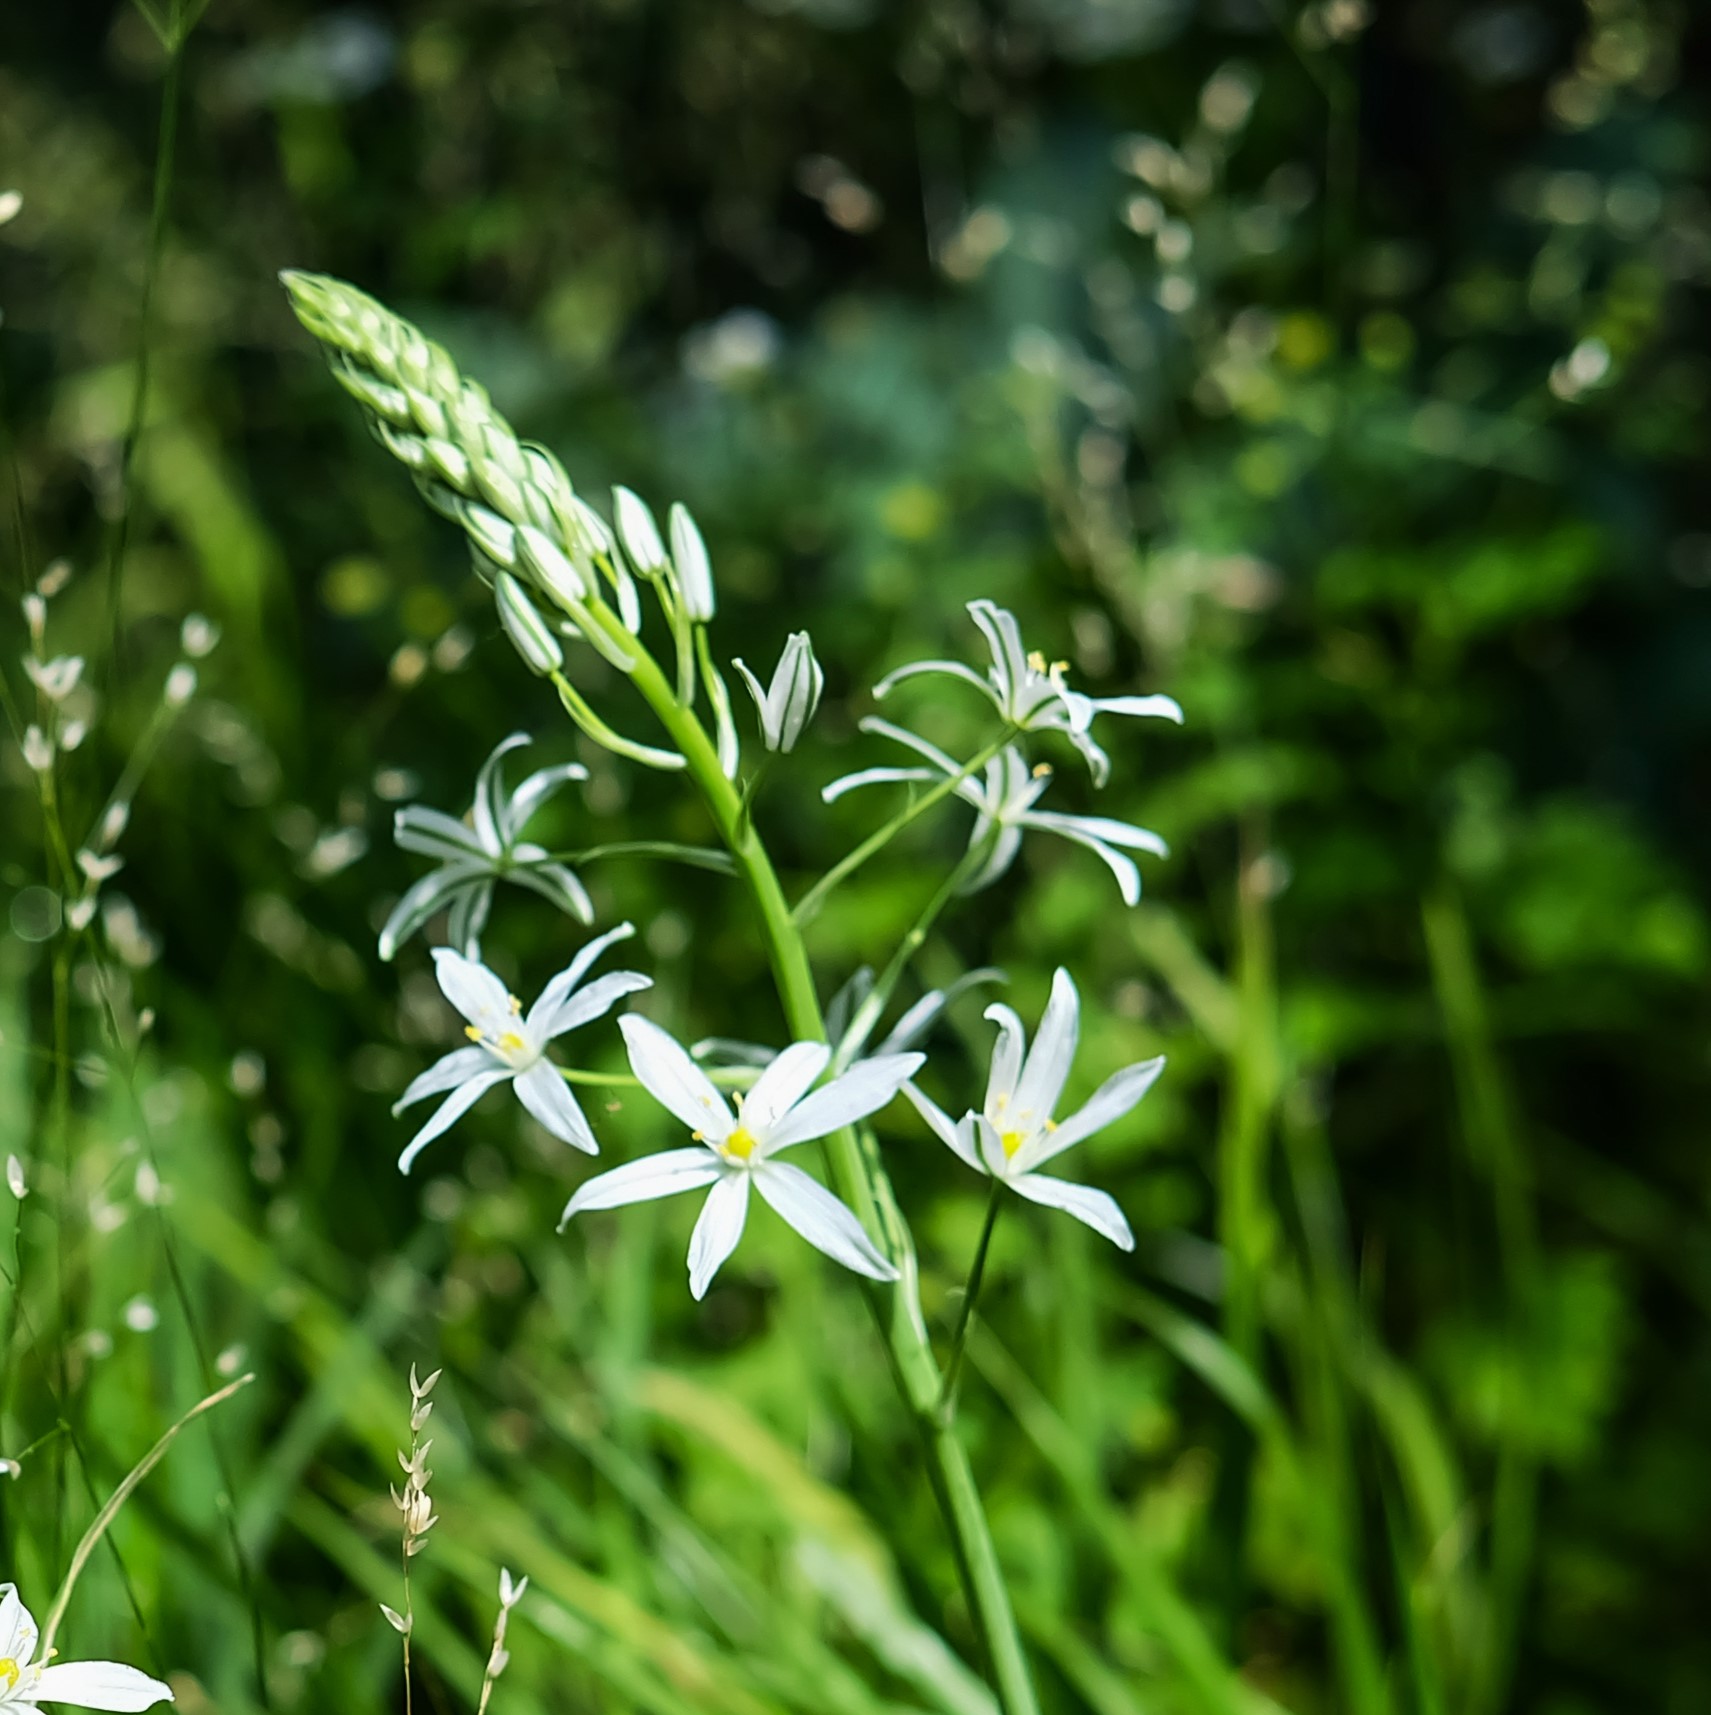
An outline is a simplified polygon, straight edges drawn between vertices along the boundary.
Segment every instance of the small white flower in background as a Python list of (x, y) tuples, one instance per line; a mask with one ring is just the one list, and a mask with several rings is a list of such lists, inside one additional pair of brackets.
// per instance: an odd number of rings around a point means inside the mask
[(562, 668), (564, 658), (562, 649), (545, 621), (516, 578), (501, 570), (494, 579), (496, 606), (501, 626), (526, 666), (536, 675), (546, 677)]
[(0, 1715), (27, 1715), (43, 1703), (64, 1703), (101, 1711), (139, 1712), (174, 1699), (170, 1687), (130, 1666), (104, 1661), (31, 1664), (39, 1634), (34, 1618), (21, 1601), (13, 1584), (0, 1584)]
[(0, 1457), (0, 1476), (15, 1478), (21, 1476), (22, 1468), (19, 1461), (5, 1457)]
[(39, 590), (26, 593), (20, 600), (20, 606), (32, 643), (39, 648), (44, 635), (47, 616), (47, 600)]
[(198, 680), (195, 668), (184, 661), (173, 667), (168, 675), (164, 690), (164, 702), (169, 709), (179, 709), (186, 705), (195, 694)]
[(825, 682), (823, 671), (814, 655), (808, 633), (802, 630), (789, 636), (769, 686), (765, 690), (740, 657), (733, 662), (757, 706), (764, 745), (769, 752), (791, 752), (818, 707)]
[(477, 1715), (485, 1715), (494, 1685), (508, 1665), (510, 1657), (505, 1644), (510, 1614), (527, 1590), (529, 1580), (527, 1576), (515, 1582), (508, 1570), (501, 1568), (499, 1585), (500, 1606), (495, 1625), (489, 1657), (486, 1666)]
[(80, 747), (88, 732), (88, 723), (81, 719), (71, 719), (62, 723), (58, 737), (58, 744), (61, 750), (67, 752), (74, 751)]
[(547, 986), (527, 1013), (490, 969), (448, 948), (435, 949), (436, 975), (446, 997), (466, 1019), (470, 1046), (452, 1051), (408, 1086), (393, 1113), (430, 1096), (450, 1091), (447, 1098), (405, 1148), (397, 1165), (407, 1173), (420, 1151), (453, 1124), (487, 1090), (509, 1080), (523, 1106), (553, 1135), (593, 1155), (599, 1148), (575, 1097), (544, 1050), (549, 1042), (606, 1014), (623, 996), (651, 986), (650, 978), (633, 971), (609, 972), (580, 989), (583, 978), (605, 948), (635, 932), (625, 924), (589, 942)]
[(23, 206), (23, 198), (21, 193), (14, 189), (10, 189), (0, 194), (0, 226), (8, 223), (18, 215)]
[(640, 497), (628, 488), (617, 485), (613, 490), (613, 505), (617, 533), (627, 557), (635, 572), (651, 577), (667, 568), (669, 561), (653, 512)]
[(940, 1139), (974, 1170), (999, 1180), (1030, 1201), (1067, 1212), (1126, 1251), (1135, 1245), (1128, 1222), (1113, 1199), (1103, 1191), (1038, 1173), (1038, 1167), (1130, 1112), (1153, 1084), (1166, 1062), (1160, 1057), (1132, 1065), (1112, 1075), (1080, 1109), (1059, 1123), (1052, 1117), (1070, 1071), (1077, 1043), (1079, 1011), (1078, 993), (1066, 969), (1055, 971), (1050, 998), (1030, 1053), (1023, 1025), (1013, 1009), (1000, 1003), (986, 1008), (985, 1016), (999, 1025), (983, 1108), (955, 1121), (911, 1083), (904, 1092)]
[(711, 621), (715, 612), (715, 594), (710, 559), (702, 536), (692, 516), (681, 503), (673, 503), (668, 520), (672, 559), (685, 611), (690, 619), (703, 623)]
[(201, 613), (191, 613), (183, 620), (180, 631), (180, 646), (186, 656), (193, 660), (203, 659), (212, 652), (220, 641), (220, 628)]
[(110, 879), (124, 867), (124, 858), (111, 854), (99, 854), (85, 847), (78, 851), (76, 860), (86, 879), (96, 885)]
[(896, 1279), (896, 1269), (874, 1244), (852, 1211), (804, 1171), (776, 1159), (778, 1152), (827, 1135), (879, 1111), (926, 1061), (921, 1053), (880, 1056), (860, 1062), (819, 1089), (812, 1088), (829, 1063), (831, 1052), (824, 1044), (797, 1042), (775, 1055), (735, 1111), (681, 1045), (659, 1026), (633, 1012), (620, 1019), (633, 1071), (650, 1094), (689, 1129), (697, 1147), (660, 1152), (599, 1175), (581, 1187), (566, 1206), (559, 1228), (580, 1212), (607, 1209), (711, 1186), (692, 1236), (688, 1258), (691, 1293), (699, 1300), (743, 1233), (751, 1187), (811, 1245), (855, 1272), (880, 1280)]
[(1040, 653), (1025, 651), (1014, 616), (987, 599), (970, 602), (967, 609), (985, 636), (993, 659), (984, 677), (958, 661), (930, 660), (907, 665), (886, 676), (873, 690), (882, 699), (902, 680), (924, 673), (948, 673), (977, 687), (1007, 721), (1022, 731), (1053, 730), (1064, 732), (1087, 761), (1096, 785), (1104, 785), (1109, 775), (1109, 758), (1091, 736), (1092, 721), (1098, 713), (1165, 718), (1181, 724), (1184, 715), (1174, 699), (1163, 695), (1091, 698), (1067, 688), (1065, 661), (1048, 664)]
[[(1140, 871), (1122, 848), (1168, 857), (1168, 846), (1155, 832), (1113, 819), (1035, 809), (1053, 774), (1045, 764), (1030, 769), (1019, 747), (1011, 746), (985, 765), (980, 775), (961, 780), (954, 792), (978, 812), (969, 843), (971, 851), (990, 838), (992, 844), (986, 860), (963, 885), (962, 892), (973, 893), (993, 883), (1011, 867), (1027, 830), (1054, 834), (1094, 852), (1113, 871), (1126, 904), (1137, 905), (1141, 895)], [(932, 767), (879, 767), (858, 771), (829, 784), (821, 792), (828, 803), (850, 790), (871, 784), (936, 781), (962, 773), (961, 765), (928, 742), (888, 722), (870, 716), (861, 722), (862, 730), (900, 742), (928, 760)]]
[(486, 923), (496, 882), (504, 878), (529, 888), (584, 924), (593, 920), (593, 906), (582, 883), (568, 867), (551, 861), (545, 849), (518, 838), (535, 812), (567, 782), (587, 779), (587, 769), (569, 763), (532, 772), (510, 795), (505, 794), (500, 764), (505, 754), (531, 742), (527, 734), (513, 733), (492, 751), (479, 772), (468, 823), (427, 807), (409, 806), (395, 813), (395, 842), (404, 849), (443, 860), (441, 866), (416, 882), (401, 898), (382, 929), (379, 947), (381, 959), (390, 960), (400, 945), (438, 911), (449, 908), (448, 940), (469, 957), (479, 957), (479, 938)]
[(24, 1167), (19, 1157), (15, 1154), (8, 1154), (5, 1165), (5, 1177), (6, 1183), (13, 1197), (21, 1201), (27, 1193), (27, 1181)]
[(37, 773), (45, 773), (52, 768), (55, 751), (53, 742), (38, 725), (32, 723), (26, 727), (21, 743), (21, 750), (27, 765)]
[(129, 821), (131, 807), (128, 801), (118, 800), (110, 804), (104, 813), (97, 833), (97, 844), (104, 849), (111, 848), (123, 833)]
[(23, 662), (25, 673), (43, 696), (54, 702), (61, 701), (75, 689), (80, 679), (84, 666), (83, 658), (75, 656), (61, 656), (45, 661), (27, 656)]

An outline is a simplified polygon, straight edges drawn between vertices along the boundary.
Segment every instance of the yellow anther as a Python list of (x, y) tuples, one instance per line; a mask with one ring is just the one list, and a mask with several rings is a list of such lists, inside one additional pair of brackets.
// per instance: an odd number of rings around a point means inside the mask
[(527, 1046), (525, 1039), (520, 1035), (514, 1032), (505, 1032), (497, 1038), (497, 1046), (503, 1053), (514, 1054), (524, 1051)]
[(1069, 665), (1068, 660), (1060, 660), (1051, 664), (1050, 672), (1053, 676), (1061, 675), (1067, 672)]
[(1044, 1129), (1048, 1135), (1054, 1133), (1058, 1128), (1058, 1122), (1051, 1119), (1047, 1119), (1044, 1124)]
[(523, 1011), (523, 1004), (516, 995), (512, 994), (507, 996), (511, 1016), (520, 1016)]
[(1029, 653), (1027, 657), (1027, 663), (1031, 670), (1037, 673), (1044, 674), (1047, 670), (1047, 664), (1043, 655), (1040, 651), (1036, 650)]
[(480, 1043), (484, 1038), (484, 1033), (477, 1025), (465, 1025), (465, 1036), (473, 1042)]
[(0, 1682), (4, 1683), (8, 1691), (16, 1687), (21, 1677), (21, 1668), (15, 1659), (8, 1657), (0, 1659)]
[(1025, 1141), (1024, 1133), (1017, 1131), (1006, 1131), (1001, 1134), (1000, 1140), (1006, 1159), (1012, 1159)]
[(1038, 780), (1045, 779), (1051, 776), (1053, 770), (1050, 764), (1042, 762), (1035, 765), (1031, 771), (1031, 778)]
[(757, 1146), (757, 1140), (747, 1129), (739, 1126), (728, 1135), (723, 1144), (723, 1152), (730, 1158), (747, 1161), (751, 1157)]

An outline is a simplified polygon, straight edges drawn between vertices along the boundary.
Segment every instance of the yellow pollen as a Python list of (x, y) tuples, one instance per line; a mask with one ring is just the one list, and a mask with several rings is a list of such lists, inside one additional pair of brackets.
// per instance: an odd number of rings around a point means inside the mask
[(1047, 1119), (1044, 1124), (1044, 1129), (1048, 1135), (1054, 1133), (1058, 1128), (1058, 1124), (1055, 1120)]
[(521, 1016), (523, 1009), (522, 1003), (518, 997), (514, 995), (508, 995), (509, 1010), (512, 1016)]
[(523, 1051), (527, 1045), (523, 1037), (515, 1032), (505, 1032), (497, 1038), (497, 1045), (500, 1050), (506, 1053), (517, 1053)]
[(727, 1157), (746, 1161), (751, 1157), (757, 1146), (757, 1141), (751, 1132), (740, 1126), (729, 1134), (722, 1147)]
[(465, 1027), (465, 1035), (470, 1041), (480, 1043), (484, 1038), (484, 1032), (477, 1026), (472, 1024)]
[(1025, 1140), (1024, 1134), (1018, 1131), (1006, 1131), (1001, 1134), (1000, 1140), (1006, 1159), (1012, 1159)]
[(1029, 653), (1027, 657), (1027, 664), (1034, 672), (1044, 674), (1047, 670), (1047, 665), (1042, 652), (1036, 650)]
[(1050, 670), (1053, 675), (1060, 675), (1066, 673), (1069, 665), (1068, 660), (1060, 660), (1053, 663)]
[(21, 1670), (18, 1663), (11, 1657), (0, 1658), (0, 1681), (4, 1682), (8, 1690), (15, 1688), (21, 1677)]
[(1031, 772), (1031, 777), (1037, 780), (1049, 778), (1054, 771), (1050, 764), (1042, 762), (1034, 766)]

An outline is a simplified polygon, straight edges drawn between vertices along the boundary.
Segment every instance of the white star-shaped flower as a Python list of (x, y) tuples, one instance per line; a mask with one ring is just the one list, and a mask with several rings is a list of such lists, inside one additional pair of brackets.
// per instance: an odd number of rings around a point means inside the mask
[(537, 770), (506, 795), (500, 765), (505, 754), (531, 742), (528, 734), (512, 733), (493, 750), (479, 772), (468, 821), (416, 804), (397, 811), (394, 838), (401, 848), (441, 860), (440, 866), (413, 884), (398, 902), (380, 933), (380, 957), (390, 961), (399, 946), (440, 910), (450, 908), (448, 933), (451, 944), (470, 958), (479, 958), (479, 937), (487, 921), (496, 881), (508, 880), (529, 888), (584, 924), (592, 921), (593, 908), (583, 884), (569, 868), (552, 860), (544, 848), (519, 838), (532, 815), (566, 782), (588, 778), (585, 768), (573, 763)]
[(545, 1051), (549, 1042), (604, 1015), (623, 996), (651, 986), (651, 979), (632, 970), (607, 973), (585, 987), (578, 987), (594, 962), (609, 945), (634, 933), (632, 925), (624, 924), (589, 942), (548, 985), (527, 1012), (491, 969), (448, 948), (435, 949), (436, 974), (445, 996), (464, 1017), (471, 1045), (449, 1053), (410, 1084), (394, 1108), (395, 1113), (434, 1094), (451, 1093), (400, 1154), (399, 1170), (407, 1173), (421, 1150), (445, 1131), (489, 1089), (509, 1080), (521, 1104), (553, 1135), (590, 1154), (598, 1154), (598, 1144), (572, 1092)]
[(635, 1075), (658, 1102), (689, 1128), (697, 1146), (654, 1154), (597, 1176), (579, 1189), (566, 1206), (560, 1228), (579, 1212), (612, 1208), (711, 1186), (694, 1230), (688, 1256), (691, 1293), (699, 1300), (743, 1233), (751, 1187), (810, 1244), (857, 1273), (879, 1280), (897, 1279), (897, 1269), (877, 1248), (853, 1212), (807, 1173), (776, 1158), (784, 1149), (828, 1135), (885, 1107), (925, 1061), (921, 1053), (884, 1055), (861, 1061), (817, 1090), (813, 1088), (832, 1056), (825, 1044), (798, 1041), (772, 1057), (735, 1111), (682, 1046), (661, 1027), (634, 1013), (619, 1019)]
[(101, 1711), (138, 1712), (174, 1698), (169, 1686), (128, 1665), (105, 1661), (31, 1663), (40, 1633), (33, 1617), (21, 1601), (13, 1583), (0, 1584), (0, 1715), (32, 1715), (41, 1703), (63, 1703)]
[(875, 685), (874, 695), (882, 699), (902, 680), (924, 673), (947, 673), (973, 685), (985, 695), (1009, 724), (1022, 731), (1053, 730), (1064, 732), (1087, 761), (1096, 785), (1104, 785), (1109, 775), (1109, 758), (1091, 736), (1091, 725), (1097, 714), (1166, 718), (1180, 724), (1184, 714), (1174, 699), (1163, 695), (1092, 698), (1068, 688), (1065, 661), (1048, 664), (1042, 654), (1025, 650), (1015, 617), (989, 600), (977, 598), (967, 609), (987, 640), (993, 660), (984, 677), (961, 662), (931, 659), (899, 668)]
[(904, 1092), (940, 1139), (974, 1170), (999, 1180), (1027, 1200), (1067, 1212), (1126, 1251), (1135, 1248), (1131, 1228), (1115, 1201), (1103, 1191), (1039, 1173), (1036, 1169), (1131, 1111), (1155, 1081), (1166, 1062), (1160, 1057), (1132, 1065), (1112, 1075), (1080, 1109), (1059, 1123), (1053, 1117), (1072, 1064), (1078, 1036), (1079, 1004), (1076, 988), (1065, 968), (1054, 973), (1051, 995), (1030, 1053), (1020, 1017), (1006, 1004), (989, 1005), (984, 1015), (999, 1025), (983, 1108), (956, 1121), (911, 1083)]
[[(1156, 832), (1112, 818), (1085, 816), (1034, 808), (1050, 782), (1052, 770), (1044, 764), (1030, 769), (1021, 750), (1013, 745), (985, 764), (981, 774), (961, 780), (954, 793), (978, 811), (969, 841), (971, 850), (992, 836), (988, 856), (961, 889), (969, 894), (990, 885), (1010, 869), (1027, 830), (1052, 833), (1094, 852), (1112, 870), (1127, 905), (1137, 905), (1141, 894), (1140, 871), (1122, 848), (1168, 857), (1168, 846)], [(877, 767), (858, 771), (829, 784), (821, 793), (828, 803), (850, 790), (871, 784), (935, 781), (960, 774), (963, 766), (927, 741), (888, 722), (870, 716), (861, 722), (862, 729), (905, 745), (930, 762), (931, 767)]]

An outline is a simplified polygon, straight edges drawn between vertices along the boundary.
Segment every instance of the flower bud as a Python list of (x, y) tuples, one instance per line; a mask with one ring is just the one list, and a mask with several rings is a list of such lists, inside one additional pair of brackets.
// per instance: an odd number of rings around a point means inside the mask
[(583, 602), (596, 592), (592, 580), (544, 531), (526, 525), (518, 527), (516, 541), (519, 559), (541, 587), (562, 604)]
[(686, 508), (677, 502), (671, 509), (669, 520), (672, 559), (685, 611), (691, 619), (704, 623), (711, 620), (715, 611), (715, 595), (709, 556), (701, 533)]
[(613, 489), (614, 514), (618, 534), (626, 554), (635, 570), (642, 575), (651, 575), (665, 569), (669, 563), (667, 554), (651, 509), (636, 493), (619, 485)]
[(526, 665), (537, 675), (546, 676), (559, 669), (563, 662), (562, 649), (522, 587), (510, 573), (500, 572), (495, 580), (496, 603), (500, 623)]
[(740, 659), (733, 662), (756, 702), (764, 745), (769, 751), (786, 752), (792, 750), (817, 709), (823, 689), (823, 671), (813, 653), (808, 633), (799, 631), (789, 637), (768, 689), (763, 690), (757, 678)]

